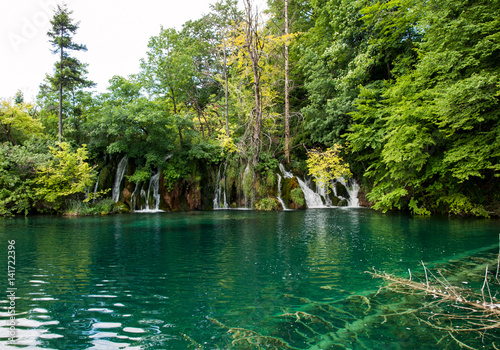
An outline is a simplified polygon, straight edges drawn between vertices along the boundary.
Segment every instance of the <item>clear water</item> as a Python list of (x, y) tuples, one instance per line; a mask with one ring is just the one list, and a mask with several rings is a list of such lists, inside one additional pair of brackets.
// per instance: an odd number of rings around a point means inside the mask
[[(406, 276), (408, 269), (418, 270), (421, 259), (430, 265), (481, 251), (498, 251), (500, 226), (497, 220), (467, 220), (443, 218), (414, 218), (401, 215), (385, 215), (365, 209), (320, 209), (316, 210), (277, 212), (229, 211), (139, 214), (78, 218), (33, 217), (0, 221), (0, 260), (5, 272), (7, 264), (7, 240), (16, 240), (16, 291), (17, 343), (8, 343), (7, 296), (0, 297), (0, 349), (181, 349), (196, 348), (194, 341), (207, 349), (237, 348), (229, 334), (212, 319), (231, 327), (239, 327), (283, 339), (296, 348), (314, 348), (314, 334), (300, 336), (290, 331), (297, 323), (280, 315), (303, 308), (305, 298), (342, 307), (343, 301), (354, 295), (369, 295), (377, 290), (381, 282), (364, 273), (372, 267)], [(365, 337), (365, 347), (382, 349), (419, 348), (419, 338), (406, 337), (403, 343), (390, 329)], [(1, 291), (7, 290), (7, 276), (0, 278)], [(355, 349), (363, 347), (351, 340), (343, 346)]]

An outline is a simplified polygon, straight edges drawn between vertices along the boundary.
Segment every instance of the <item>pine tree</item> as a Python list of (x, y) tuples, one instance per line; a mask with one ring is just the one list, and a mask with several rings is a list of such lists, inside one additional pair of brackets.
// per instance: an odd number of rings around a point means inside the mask
[(59, 54), (60, 59), (55, 65), (55, 73), (52, 77), (48, 77), (48, 79), (54, 89), (59, 90), (59, 108), (58, 112), (59, 124), (59, 142), (62, 142), (62, 124), (63, 89), (72, 89), (76, 87), (92, 87), (94, 83), (86, 79), (86, 65), (82, 63), (76, 58), (69, 56), (68, 51), (87, 51), (86, 45), (77, 44), (73, 42), (73, 37), (79, 27), (79, 22), (75, 23), (70, 17), (72, 13), (65, 5), (61, 6), (59, 4), (51, 21), (52, 29), (46, 34), (50, 37), (49, 41), (54, 48), (52, 53)]

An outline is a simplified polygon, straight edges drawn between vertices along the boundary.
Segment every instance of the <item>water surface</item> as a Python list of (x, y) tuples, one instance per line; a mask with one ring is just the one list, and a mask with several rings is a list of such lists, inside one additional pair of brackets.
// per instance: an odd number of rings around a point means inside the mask
[[(365, 209), (319, 209), (315, 210), (280, 212), (228, 211), (139, 214), (81, 218), (33, 217), (0, 221), (1, 260), (7, 265), (7, 240), (16, 240), (16, 291), (17, 343), (8, 345), (8, 300), (4, 296), (0, 301), (0, 348), (5, 349), (182, 349), (195, 348), (195, 343), (210, 349), (237, 347), (220, 324), (247, 329), (264, 335), (277, 337), (300, 349), (314, 346), (314, 333), (308, 330), (294, 331), (297, 323), (280, 315), (301, 311), (307, 302), (332, 303), (340, 307), (355, 295), (371, 295), (382, 283), (363, 273), (373, 267), (403, 275), (410, 269), (417, 271), (421, 260), (430, 265), (485, 251), (498, 251), (499, 221), (451, 219), (446, 217), (414, 218), (402, 215), (385, 215)], [(366, 336), (371, 348), (390, 349), (418, 348), (419, 339), (404, 339), (388, 331), (386, 335)], [(352, 340), (343, 346), (357, 349), (359, 344)], [(6, 276), (0, 280), (2, 290), (8, 289)]]

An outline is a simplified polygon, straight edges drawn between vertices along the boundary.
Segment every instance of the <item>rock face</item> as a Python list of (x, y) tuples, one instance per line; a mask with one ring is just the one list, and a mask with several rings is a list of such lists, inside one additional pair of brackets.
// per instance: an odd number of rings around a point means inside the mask
[(367, 200), (365, 192), (360, 190), (359, 195), (359, 202), (360, 206), (364, 207), (371, 208), (373, 204)]
[(306, 208), (304, 196), (296, 177), (290, 178), (284, 178), (283, 182), (282, 191), (282, 198), (288, 209), (293, 209), (298, 210)]
[[(126, 168), (126, 173), (122, 175), (122, 179), (119, 183), (113, 177), (120, 165), (118, 159), (105, 165), (101, 169), (96, 188), (115, 188), (115, 197), (115, 201), (125, 204), (131, 211), (176, 211), (248, 208), (249, 209), (274, 207), (282, 209), (290, 209), (299, 210), (308, 208), (310, 200), (305, 196), (313, 192), (316, 197), (320, 197), (318, 187), (313, 191), (309, 181), (305, 182), (295, 175), (282, 169), (280, 174), (277, 169), (255, 170), (247, 163), (240, 160), (218, 164), (197, 164), (191, 172), (174, 182), (168, 182), (161, 168), (152, 171), (149, 178), (137, 180), (136, 167), (133, 159), (129, 159)], [(335, 183), (333, 190), (335, 196), (331, 193), (322, 193), (322, 207), (349, 205), (344, 198), (349, 198), (344, 183)], [(361, 192), (358, 203), (363, 206), (370, 206)], [(269, 201), (276, 198), (276, 206)]]
[(199, 183), (193, 182), (189, 180), (182, 180), (177, 182), (170, 191), (165, 186), (165, 182), (163, 178), (160, 178), (160, 209), (167, 211), (201, 210), (204, 209), (202, 201), (202, 196)]

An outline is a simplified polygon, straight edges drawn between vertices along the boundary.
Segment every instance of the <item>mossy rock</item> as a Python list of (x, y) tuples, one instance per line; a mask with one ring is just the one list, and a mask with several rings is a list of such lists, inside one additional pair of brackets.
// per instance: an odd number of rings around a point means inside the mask
[(111, 171), (111, 165), (107, 165), (103, 167), (99, 173), (97, 180), (98, 184), (98, 190), (100, 191), (104, 189), (111, 189), (113, 181), (113, 175)]
[(335, 182), (334, 187), (335, 185), (337, 195), (340, 197), (347, 198), (349, 198), (349, 195), (347, 189), (339, 182)]
[(288, 209), (305, 209), (305, 201), (304, 196), (296, 177), (291, 178), (287, 178), (283, 179), (282, 191), (281, 192), (281, 197)]
[(261, 211), (271, 211), (275, 210), (275, 211), (279, 210), (281, 206), (279, 202), (276, 198), (268, 197), (267, 198), (263, 198), (255, 204), (255, 209)]
[(114, 204), (114, 211), (118, 213), (126, 213), (130, 212), (130, 210), (128, 206), (124, 203), (122, 202), (118, 202)]
[(301, 207), (305, 206), (305, 199), (304, 194), (301, 188), (300, 187), (296, 187), (296, 188), (290, 191), (290, 198), (291, 204), (294, 204), (294, 206), (298, 206)]

